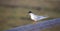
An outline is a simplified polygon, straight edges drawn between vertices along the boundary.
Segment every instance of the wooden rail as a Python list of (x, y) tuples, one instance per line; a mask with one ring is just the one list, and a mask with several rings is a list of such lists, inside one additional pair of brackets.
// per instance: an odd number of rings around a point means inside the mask
[(49, 20), (41, 22), (39, 22), (36, 24), (31, 24), (27, 25), (14, 28), (7, 30), (5, 31), (40, 31), (47, 28), (51, 28), (55, 26), (60, 26), (60, 18), (56, 18), (56, 19)]

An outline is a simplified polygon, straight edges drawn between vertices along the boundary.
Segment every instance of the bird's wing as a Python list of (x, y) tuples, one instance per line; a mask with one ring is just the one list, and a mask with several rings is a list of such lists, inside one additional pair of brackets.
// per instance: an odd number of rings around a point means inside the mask
[(42, 16), (38, 16), (34, 19), (41, 20), (49, 17)]
[(47, 16), (43, 16), (33, 15), (36, 17), (33, 17), (37, 20), (39, 20), (44, 19), (49, 17)]

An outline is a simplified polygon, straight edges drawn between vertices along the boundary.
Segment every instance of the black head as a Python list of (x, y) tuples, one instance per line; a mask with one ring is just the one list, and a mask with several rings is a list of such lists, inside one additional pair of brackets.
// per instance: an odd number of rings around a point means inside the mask
[(32, 13), (32, 11), (27, 12), (30, 13)]

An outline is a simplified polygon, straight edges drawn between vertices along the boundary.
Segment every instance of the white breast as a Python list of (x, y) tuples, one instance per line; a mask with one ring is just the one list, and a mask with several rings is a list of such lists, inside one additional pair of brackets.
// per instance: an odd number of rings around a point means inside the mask
[(31, 16), (31, 19), (37, 21), (37, 19), (38, 19), (36, 15), (32, 13), (28, 14)]

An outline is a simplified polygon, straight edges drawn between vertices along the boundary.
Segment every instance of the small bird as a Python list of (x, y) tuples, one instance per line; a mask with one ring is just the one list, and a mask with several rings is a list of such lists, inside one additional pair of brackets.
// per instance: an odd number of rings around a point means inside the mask
[(28, 12), (31, 18), (34, 22), (36, 22), (43, 19), (48, 18), (48, 16), (40, 16), (36, 15), (33, 13), (31, 12), (33, 11), (30, 11)]

